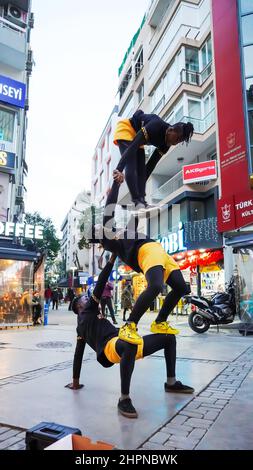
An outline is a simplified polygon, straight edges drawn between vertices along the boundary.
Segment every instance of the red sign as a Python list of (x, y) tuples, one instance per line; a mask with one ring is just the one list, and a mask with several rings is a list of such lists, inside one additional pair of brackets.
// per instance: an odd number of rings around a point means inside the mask
[(221, 232), (225, 232), (236, 229), (235, 217), (234, 200), (234, 196), (227, 198), (222, 198), (222, 199), (218, 201), (217, 205), (218, 225), (218, 231)]
[(253, 223), (253, 191), (249, 191), (240, 195), (239, 194), (235, 196), (235, 211), (236, 225), (237, 227), (241, 227), (249, 225)]
[(220, 160), (220, 168), (222, 197), (227, 197), (249, 190), (249, 179), (248, 164), (246, 154), (246, 140), (243, 101), (242, 81), (240, 59), (237, 2), (229, 0), (212, 0), (213, 30), (213, 36), (215, 67), (216, 90), (218, 121)]
[(208, 161), (195, 164), (187, 165), (183, 167), (183, 183), (186, 184), (199, 182), (208, 180), (217, 179), (217, 174), (216, 161), (214, 160), (210, 160), (212, 161)]

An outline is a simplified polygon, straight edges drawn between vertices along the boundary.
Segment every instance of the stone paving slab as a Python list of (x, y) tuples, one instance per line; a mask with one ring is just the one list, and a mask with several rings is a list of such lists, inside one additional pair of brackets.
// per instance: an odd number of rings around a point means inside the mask
[[(71, 380), (71, 369), (60, 371), (32, 380), (23, 383), (6, 385), (0, 395), (0, 422), (7, 423), (23, 428), (29, 428), (42, 421), (54, 422), (80, 428), (82, 432), (96, 440), (101, 439), (114, 444), (120, 449), (135, 449), (171, 419), (188, 403), (192, 400), (192, 395), (165, 394), (163, 387), (165, 376), (165, 365), (162, 359), (150, 357), (137, 362), (132, 381), (132, 400), (139, 413), (138, 420), (128, 420), (118, 414), (117, 409), (120, 388), (119, 379), (119, 365), (104, 370), (95, 360), (90, 360), (83, 365), (82, 378), (86, 388), (73, 392), (63, 386)], [(224, 364), (200, 364), (196, 362), (179, 361), (177, 365), (177, 375), (183, 382), (193, 385), (198, 393), (223, 370)]]
[(210, 449), (210, 445), (217, 450), (246, 450), (253, 449), (253, 370), (248, 376), (239, 389), (220, 415), (214, 424), (196, 448), (198, 450), (203, 450)]

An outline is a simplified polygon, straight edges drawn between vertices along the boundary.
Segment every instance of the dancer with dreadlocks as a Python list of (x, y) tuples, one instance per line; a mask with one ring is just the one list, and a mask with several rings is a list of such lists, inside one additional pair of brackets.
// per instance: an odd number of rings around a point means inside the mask
[[(120, 120), (117, 125), (114, 137), (114, 143), (118, 145), (122, 157), (116, 168), (121, 174), (125, 168), (125, 177), (134, 205), (134, 209), (149, 210), (150, 208), (145, 199), (146, 194), (145, 189), (147, 180), (163, 155), (167, 153), (171, 146), (184, 142), (189, 143), (194, 131), (193, 125), (189, 122), (185, 123), (181, 122), (171, 125), (154, 114), (146, 114), (141, 110), (137, 110), (132, 117), (133, 118)], [(156, 148), (145, 166), (145, 153), (143, 145), (152, 145)]]

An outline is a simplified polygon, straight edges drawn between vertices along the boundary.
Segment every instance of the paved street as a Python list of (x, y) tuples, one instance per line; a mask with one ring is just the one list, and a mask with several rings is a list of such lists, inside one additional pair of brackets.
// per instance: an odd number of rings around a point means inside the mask
[[(73, 392), (64, 387), (72, 378), (72, 362), (75, 345), (75, 335), (76, 317), (62, 305), (58, 312), (49, 311), (49, 325), (19, 330), (2, 330), (0, 339), (0, 449), (24, 449), (25, 430), (43, 421), (54, 422), (80, 428), (83, 434), (95, 440), (103, 440), (111, 443), (122, 449), (253, 449), (253, 421), (251, 417), (253, 406), (253, 336), (243, 337), (236, 330), (224, 329), (217, 333), (216, 328), (200, 336), (190, 330), (184, 317), (173, 318), (173, 322), (181, 331), (177, 341), (177, 379), (195, 387), (194, 396), (165, 394), (163, 387), (166, 376), (162, 351), (137, 363), (132, 380), (131, 398), (139, 414), (138, 420), (128, 420), (117, 413), (117, 403), (119, 396), (119, 365), (104, 370), (96, 361), (94, 352), (86, 348), (81, 378), (85, 386), (82, 390)], [(147, 313), (141, 321), (140, 333), (147, 335), (154, 313)]]

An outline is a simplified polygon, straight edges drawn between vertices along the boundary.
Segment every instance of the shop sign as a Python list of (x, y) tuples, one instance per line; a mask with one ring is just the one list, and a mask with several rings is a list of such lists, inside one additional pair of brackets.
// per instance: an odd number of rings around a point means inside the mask
[[(219, 202), (218, 209), (218, 225), (220, 231), (232, 230), (250, 222), (250, 214), (243, 217), (236, 215), (234, 220), (234, 211), (237, 212), (235, 199), (242, 193), (250, 189), (249, 180), (248, 163), (246, 153), (246, 132), (243, 97), (240, 55), (240, 43), (238, 27), (238, 19), (237, 2), (231, 2), (231, 0), (212, 0), (213, 36), (215, 66), (216, 94), (218, 122), (221, 187), (222, 198)], [(234, 203), (227, 202), (227, 198), (234, 198)]]
[(25, 104), (26, 90), (26, 86), (24, 83), (8, 78), (10, 77), (1, 76), (0, 74), (0, 101), (13, 105), (17, 107), (24, 108)]
[(219, 232), (224, 232), (240, 228), (249, 225), (253, 224), (253, 191), (248, 191), (229, 198), (223, 198), (218, 201), (218, 228)]
[(4, 222), (0, 222), (0, 235), (9, 236), (21, 237), (31, 239), (38, 239), (42, 240), (43, 238), (43, 233), (44, 227), (39, 225), (33, 225), (20, 223)]
[(182, 222), (180, 222), (178, 231), (170, 234), (169, 233), (168, 237), (162, 237), (162, 238), (158, 240), (160, 242), (164, 249), (167, 253), (171, 254), (175, 253), (179, 251), (184, 251), (188, 249), (184, 246), (184, 230)]
[(253, 223), (253, 191), (249, 191), (245, 193), (240, 195), (236, 195), (235, 198), (235, 212), (236, 224), (237, 228), (249, 225)]
[(0, 149), (0, 170), (3, 169), (9, 169), (14, 170), (15, 166), (15, 154), (10, 152), (2, 151)]
[(183, 168), (183, 183), (186, 184), (195, 183), (204, 181), (217, 179), (217, 171), (216, 160), (211, 160), (209, 161), (203, 162), (195, 164), (187, 165), (186, 164)]
[(221, 232), (225, 232), (236, 229), (235, 217), (234, 202), (234, 197), (232, 196), (220, 199), (217, 204), (217, 211), (218, 227), (218, 231)]

